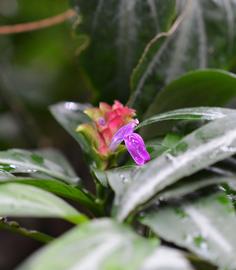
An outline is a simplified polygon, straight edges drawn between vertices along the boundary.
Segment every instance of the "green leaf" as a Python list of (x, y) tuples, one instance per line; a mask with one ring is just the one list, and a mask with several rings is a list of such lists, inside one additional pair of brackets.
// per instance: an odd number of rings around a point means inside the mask
[(71, 222), (76, 223), (84, 222), (88, 219), (67, 203), (58, 197), (50, 193), (38, 188), (27, 185), (14, 183), (9, 183), (5, 184), (0, 184), (0, 216), (25, 217), (49, 217), (62, 218)]
[(42, 155), (32, 152), (24, 150), (12, 149), (7, 151), (0, 151), (0, 169), (5, 171), (9, 173), (24, 173), (33, 174), (39, 172), (57, 179), (70, 183), (77, 183), (79, 179), (71, 170), (68, 170), (68, 168), (54, 162), (49, 159), (45, 159)]
[(179, 205), (169, 206), (154, 210), (146, 214), (142, 218), (142, 222), (149, 227), (158, 235), (167, 241), (188, 249), (195, 253), (199, 256), (225, 269), (236, 269), (236, 263), (235, 257), (236, 249), (236, 234), (235, 236), (236, 217), (234, 207), (231, 200), (224, 193), (220, 192), (215, 194), (200, 198), (194, 201), (185, 201)]
[[(207, 0), (203, 1), (199, 0), (180, 0), (178, 3), (178, 11), (179, 17), (169, 32), (155, 37), (145, 48), (143, 55), (134, 71), (132, 78), (132, 84), (133, 95), (131, 103), (135, 108), (146, 110), (152, 101), (154, 96), (166, 85), (186, 72), (198, 69), (211, 68), (225, 68), (229, 67), (235, 54), (235, 41), (236, 35), (234, 30), (236, 26), (235, 15), (235, 10), (236, 4), (234, 0), (224, 1)], [(211, 104), (198, 104), (198, 106), (205, 105)], [(209, 88), (205, 93), (212, 90)], [(217, 16), (211, 15), (216, 13)], [(188, 104), (186, 107), (192, 106)]]
[(195, 269), (192, 265), (187, 259), (186, 261), (186, 255), (179, 250), (163, 246), (163, 247), (158, 248), (144, 263), (140, 268), (137, 269), (142, 270), (171, 270), (191, 270)]
[(100, 164), (102, 162), (100, 158), (94, 150), (92, 146), (91, 147), (91, 142), (89, 142), (81, 132), (76, 132), (77, 127), (82, 124), (91, 122), (91, 120), (83, 111), (90, 106), (72, 102), (63, 102), (50, 106), (50, 110), (55, 119), (60, 123), (63, 128), (77, 141), (82, 149), (91, 165), (94, 165), (94, 163)]
[(95, 198), (86, 190), (79, 186), (75, 187), (53, 179), (28, 178), (24, 177), (24, 178), (20, 177), (8, 178), (4, 177), (6, 178), (0, 179), (0, 184), (5, 183), (11, 182), (29, 185), (41, 188), (42, 189), (50, 192), (67, 199), (70, 199), (77, 202), (86, 207), (90, 210), (95, 214), (99, 214), (101, 211), (100, 206), (95, 202)]
[[(142, 136), (146, 139), (154, 138), (162, 134), (166, 134), (166, 132), (176, 130), (174, 131), (179, 133), (184, 134), (188, 133), (192, 130), (195, 129), (201, 125), (203, 121), (210, 121), (224, 117), (232, 113), (236, 112), (235, 110), (217, 107), (193, 107), (191, 108), (187, 108), (179, 109), (158, 114), (152, 116), (141, 122), (137, 128), (142, 128), (141, 131)], [(175, 121), (185, 121), (180, 123)]]
[[(27, 270), (46, 269), (56, 269), (60, 270), (77, 269), (125, 269), (136, 269), (143, 262), (144, 258), (150, 254), (155, 248), (155, 244), (150, 243), (125, 227), (124, 225), (115, 223), (114, 221), (107, 219), (102, 219), (81, 226), (74, 229), (54, 242), (50, 245), (34, 255), (29, 261), (22, 265), (21, 269)], [(129, 256), (126, 256), (128, 251)]]
[(166, 200), (176, 200), (180, 198), (193, 193), (198, 190), (206, 188), (206, 187), (219, 185), (226, 184), (233, 190), (236, 190), (236, 175), (226, 177), (222, 176), (201, 177), (193, 177), (182, 180), (171, 186), (156, 196), (157, 199)]
[(53, 240), (53, 237), (35, 230), (31, 230), (21, 227), (18, 222), (12, 221), (8, 221), (4, 218), (0, 218), (0, 229), (8, 230), (8, 231), (19, 234), (23, 236), (28, 237), (32, 239), (36, 240), (43, 243), (48, 243)]
[[(205, 177), (201, 176), (190, 177), (182, 180), (172, 185), (156, 195), (153, 199), (168, 200), (178, 199), (186, 195), (188, 195), (206, 187), (227, 184), (229, 185), (231, 189), (236, 191), (236, 179), (234, 175), (228, 176), (218, 176), (206, 176)], [(133, 183), (136, 176), (141, 170), (138, 169), (140, 168), (135, 166), (131, 167), (123, 167), (106, 171), (104, 172), (104, 176), (106, 176), (106, 180), (109, 185), (115, 193), (114, 205), (116, 206), (120, 204), (124, 194), (128, 190), (129, 186)]]
[(80, 56), (80, 62), (87, 72), (93, 83), (102, 94), (102, 98), (109, 98), (111, 101), (115, 99), (127, 99), (129, 91), (129, 77), (132, 70), (136, 64), (147, 42), (158, 32), (167, 31), (175, 14), (175, 0), (165, 0), (164, 2), (160, 0), (136, 1), (132, 1), (120, 0), (122, 1), (107, 0), (91, 1), (81, 0), (79, 1), (74, 1), (74, 6), (78, 7), (79, 11), (82, 16), (82, 22), (78, 28), (78, 33), (85, 33), (90, 36), (90, 45), (86, 51)]
[[(150, 140), (146, 141), (146, 147), (148, 152), (149, 152), (151, 159), (153, 159), (168, 151), (169, 151), (169, 149), (176, 145), (184, 136), (180, 135), (176, 133), (167, 133), (165, 137), (163, 138), (157, 138)], [(143, 137), (143, 134), (142, 135)]]
[[(110, 186), (115, 193), (115, 205), (118, 204), (121, 198), (128, 187), (134, 180), (136, 175), (141, 171), (141, 167), (133, 165), (125, 166), (104, 171), (98, 171), (99, 177), (97, 177), (104, 186), (106, 187)], [(170, 148), (176, 145), (181, 139), (181, 137), (174, 134), (167, 134), (165, 138), (161, 142), (161, 140), (154, 141), (150, 143), (147, 143), (147, 147), (152, 158), (153, 157), (159, 155), (170, 150)]]
[(175, 133), (167, 133), (167, 134), (164, 138), (162, 142), (162, 144), (165, 148), (169, 150), (171, 148), (175, 146), (175, 145), (184, 137), (180, 135)]
[[(14, 178), (15, 176), (7, 171), (3, 170), (5, 169), (0, 169), (0, 182), (1, 180), (1, 179), (8, 178)], [(5, 166), (1, 164), (0, 167), (0, 168), (5, 167), (5, 168), (9, 168), (8, 164), (7, 166), (6, 164)], [(9, 169), (12, 170), (12, 168)]]
[[(206, 173), (194, 176), (191, 176), (179, 181), (176, 183), (166, 188), (155, 196), (153, 200), (165, 200), (163, 201), (172, 200), (176, 200), (182, 197), (193, 193), (197, 191), (205, 188), (211, 186), (218, 186), (223, 184), (227, 184), (232, 190), (236, 191), (236, 176), (228, 171), (220, 171), (220, 173), (226, 172), (226, 176)], [(139, 166), (126, 166), (118, 168), (109, 170), (103, 172), (103, 177), (106, 181), (106, 187), (109, 185), (115, 193), (114, 206), (119, 205), (122, 199), (124, 194), (132, 183), (133, 183), (136, 176), (141, 170)], [(220, 169), (218, 168), (213, 168), (213, 174), (216, 170), (216, 174)]]
[[(151, 159), (156, 158), (158, 156), (159, 156), (166, 151), (170, 150), (169, 149), (168, 146), (164, 144), (164, 143), (159, 140), (153, 139), (155, 140), (150, 140), (145, 143), (146, 145), (147, 151), (149, 152)], [(134, 163), (133, 159), (132, 161), (132, 165)]]
[[(72, 230), (63, 236), (56, 240), (51, 244), (38, 252), (25, 262), (19, 269), (29, 270), (48, 269), (56, 269), (60, 270), (77, 269), (83, 270), (88, 269), (98, 270), (103, 269), (110, 270), (117, 269), (126, 269), (133, 270), (140, 269), (145, 270), (158, 269), (162, 270), (167, 269), (179, 269), (188, 270), (193, 269), (185, 258), (184, 254), (176, 250), (165, 248), (157, 248), (158, 241), (144, 239), (132, 231), (123, 224), (119, 224), (109, 219), (101, 219), (83, 225)], [(168, 255), (169, 260), (161, 260)], [(175, 263), (173, 266), (172, 258)]]
[(141, 167), (139, 172), (133, 177), (132, 183), (124, 193), (118, 207), (117, 216), (119, 220), (125, 219), (129, 214), (140, 206), (148, 201), (159, 192), (182, 178), (188, 176), (205, 168), (236, 153), (236, 119), (234, 114), (214, 121), (198, 129), (187, 136), (168, 152), (153, 160)]
[(137, 166), (126, 166), (118, 168), (117, 168), (105, 171), (104, 174), (106, 177), (107, 181), (109, 185), (115, 193), (114, 205), (119, 205), (121, 200), (122, 200), (124, 194), (127, 190), (130, 184), (132, 183), (136, 176), (141, 170), (141, 168)]
[(226, 109), (227, 108), (209, 107), (194, 107), (190, 108), (187, 108), (179, 109), (158, 114), (146, 119), (139, 124), (136, 129), (142, 128), (142, 127), (164, 121), (175, 120), (204, 120), (211, 121), (213, 120), (222, 118), (229, 114), (234, 113), (236, 112), (236, 110)]
[(86, 145), (84, 145), (84, 139), (81, 135), (80, 133), (76, 132), (77, 127), (81, 124), (91, 122), (91, 120), (83, 111), (90, 106), (72, 102), (61, 102), (50, 106), (50, 110), (55, 119), (59, 122), (72, 137), (83, 146), (83, 144), (86, 148)]
[[(172, 82), (165, 87), (163, 91), (158, 94), (155, 100), (150, 107), (146, 115), (150, 116), (171, 110), (187, 107), (208, 106), (221, 106), (227, 104), (230, 100), (236, 96), (236, 77), (234, 74), (220, 70), (206, 69), (207, 70), (202, 70), (190, 72), (184, 75), (180, 78)], [(227, 111), (223, 112), (221, 113), (227, 113)]]
[(54, 162), (55, 163), (61, 167), (62, 167), (65, 172), (65, 174), (71, 177), (72, 178), (78, 178), (76, 173), (74, 169), (73, 169), (71, 165), (66, 158), (59, 150), (52, 148), (46, 148), (42, 149), (34, 151), (37, 155), (38, 154), (44, 158)]

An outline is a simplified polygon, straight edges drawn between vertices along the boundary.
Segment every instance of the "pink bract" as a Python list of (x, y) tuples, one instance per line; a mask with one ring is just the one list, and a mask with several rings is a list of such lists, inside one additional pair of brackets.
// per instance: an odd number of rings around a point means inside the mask
[[(111, 143), (113, 137), (116, 132), (123, 126), (127, 124), (132, 121), (134, 116), (136, 115), (135, 110), (124, 105), (116, 100), (112, 106), (104, 102), (100, 102), (98, 107), (89, 108), (84, 111), (93, 121), (89, 129), (90, 134), (89, 135), (90, 139), (97, 152), (102, 156), (109, 156), (112, 152), (109, 147)], [(83, 124), (78, 127), (77, 131), (82, 131), (85, 135), (87, 127), (88, 129), (88, 124)], [(92, 125), (92, 131), (90, 130)]]

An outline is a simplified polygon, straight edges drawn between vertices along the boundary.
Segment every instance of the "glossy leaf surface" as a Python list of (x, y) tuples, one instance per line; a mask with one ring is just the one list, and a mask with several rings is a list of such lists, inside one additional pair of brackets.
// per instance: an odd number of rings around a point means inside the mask
[(78, 223), (86, 221), (86, 217), (78, 212), (77, 210), (61, 199), (50, 193), (38, 188), (27, 185), (14, 183), (9, 183), (5, 184), (0, 184), (0, 216), (25, 217), (48, 217), (61, 218), (65, 219), (74, 223)]
[[(233, 0), (222, 1), (208, 0), (203, 1), (199, 0), (178, 0), (177, 5), (178, 15), (175, 24), (173, 24), (171, 31), (164, 35), (156, 36), (147, 46), (132, 76), (132, 88), (134, 92), (132, 99), (132, 103), (137, 108), (145, 110), (158, 92), (162, 90), (164, 86), (185, 73), (192, 70), (208, 68), (222, 68), (227, 69), (234, 62), (235, 44), (236, 35), (234, 30), (236, 26), (235, 13), (236, 2)], [(205, 104), (197, 104), (200, 106)]]
[(169, 84), (159, 93), (154, 101), (148, 110), (146, 116), (153, 116), (154, 114), (161, 113), (172, 110), (189, 107), (206, 106), (224, 106), (232, 99), (236, 96), (236, 78), (234, 74), (220, 70), (206, 69), (207, 70), (202, 70), (190, 72), (177, 79), (173, 81)]
[[(18, 269), (30, 270), (47, 269), (70, 270), (74, 269), (86, 270), (90, 269), (97, 270), (104, 269), (108, 270), (119, 269), (139, 270), (174, 269), (191, 270), (193, 269), (182, 252), (168, 248), (158, 248), (158, 242), (145, 239), (139, 236), (124, 225), (120, 224), (108, 219), (100, 219), (73, 229), (65, 235), (55, 241), (50, 245), (35, 254)], [(169, 260), (162, 260), (168, 256)]]
[(236, 265), (235, 257), (236, 247), (236, 240), (234, 231), (236, 224), (236, 217), (234, 207), (230, 198), (223, 193), (218, 193), (192, 201), (184, 202), (180, 205), (165, 207), (151, 212), (143, 217), (142, 222), (151, 227), (153, 231), (166, 240), (188, 249), (192, 251), (201, 257), (212, 262), (220, 267), (228, 269), (235, 269)]
[(166, 153), (144, 165), (135, 176), (131, 184), (123, 195), (120, 204), (118, 208), (117, 217), (120, 221), (125, 218), (139, 206), (148, 201), (159, 192), (184, 177), (188, 176), (205, 168), (236, 153), (236, 118), (233, 116), (228, 116), (221, 119), (216, 120), (198, 129), (184, 138), (173, 148), (167, 153)]
[(0, 184), (5, 183), (17, 183), (24, 184), (37, 187), (47, 191), (55, 194), (61, 197), (72, 200), (78, 202), (83, 205), (89, 209), (93, 211), (99, 211), (99, 206), (97, 205), (93, 196), (80, 186), (73, 186), (69, 185), (57, 180), (53, 179), (45, 179), (25, 177), (22, 177), (6, 178), (7, 177), (0, 179)]
[(73, 170), (71, 169), (68, 170), (68, 164), (66, 167), (61, 164), (59, 165), (53, 161), (44, 157), (44, 156), (39, 153), (24, 150), (16, 149), (12, 149), (7, 151), (0, 151), (0, 166), (1, 170), (14, 174), (15, 173), (24, 173), (29, 174), (42, 173), (51, 177), (70, 183), (77, 183), (79, 179), (75, 174)]
[(98, 164), (102, 163), (101, 159), (100, 158), (94, 150), (91, 144), (81, 132), (77, 132), (76, 130), (79, 125), (82, 124), (91, 122), (91, 120), (83, 111), (90, 106), (89, 104), (85, 105), (77, 103), (71, 102), (62, 102), (51, 106), (50, 109), (51, 112), (55, 118), (61, 125), (79, 144), (86, 156), (89, 162), (92, 166), (95, 166), (96, 162)]
[(169, 27), (175, 15), (175, 0), (167, 0), (163, 1), (159, 0), (137, 1), (135, 0), (128, 1), (124, 0), (119, 1), (109, 0), (90, 1), (80, 0), (74, 0), (73, 3), (78, 9), (82, 17), (82, 22), (78, 28), (78, 34), (85, 33), (90, 37), (90, 45), (84, 53), (80, 57), (80, 61), (90, 77), (93, 84), (99, 89), (102, 96), (104, 98), (109, 96), (110, 101), (117, 98), (121, 100), (128, 97), (129, 89), (129, 78), (132, 70), (137, 63), (147, 43), (159, 32), (166, 31)]

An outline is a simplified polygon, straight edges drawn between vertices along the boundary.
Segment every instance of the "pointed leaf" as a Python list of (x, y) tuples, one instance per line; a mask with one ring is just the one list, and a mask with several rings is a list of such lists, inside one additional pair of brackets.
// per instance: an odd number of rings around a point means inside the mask
[(87, 1), (83, 0), (74, 0), (74, 6), (78, 7), (83, 19), (78, 29), (79, 33), (85, 33), (89, 35), (90, 39), (90, 45), (84, 53), (80, 57), (80, 61), (92, 80), (92, 83), (97, 87), (104, 98), (109, 96), (110, 100), (127, 98), (129, 86), (129, 77), (132, 70), (136, 64), (147, 42), (158, 32), (165, 31), (168, 29), (175, 14), (175, 0), (153, 0), (141, 1), (133, 0), (129, 1), (125, 0), (116, 1), (112, 0)]
[(95, 199), (88, 191), (79, 186), (75, 187), (56, 180), (54, 179), (44, 179), (36, 178), (38, 179), (33, 178), (19, 177), (10, 178), (4, 177), (6, 178), (0, 179), (0, 184), (5, 183), (11, 182), (29, 185), (37, 187), (55, 194), (61, 197), (72, 200), (78, 202), (93, 212), (98, 213), (100, 212), (100, 208), (98, 204), (96, 204)]
[(77, 183), (79, 179), (70, 169), (68, 172), (68, 167), (64, 167), (48, 159), (46, 159), (41, 155), (34, 152), (23, 150), (16, 149), (12, 149), (7, 151), (0, 151), (0, 169), (12, 174), (17, 173), (24, 173), (33, 174), (39, 172), (57, 179), (61, 180), (65, 182), (73, 183)]
[(154, 210), (143, 217), (142, 222), (147, 225), (156, 233), (167, 241), (174, 243), (179, 246), (187, 248), (201, 257), (225, 269), (236, 269), (236, 263), (235, 257), (236, 249), (236, 234), (235, 236), (236, 217), (234, 207), (230, 199), (223, 193), (216, 193), (216, 194), (208, 196), (204, 198), (200, 198), (192, 202), (183, 202), (179, 207), (173, 206), (164, 207), (158, 210)]
[[(144, 112), (149, 106), (157, 92), (162, 90), (164, 86), (181, 75), (192, 70), (208, 68), (225, 68), (229, 67), (235, 54), (236, 24), (235, 18), (236, 14), (235, 10), (236, 4), (234, 0), (224, 0), (220, 1), (210, 0), (177, 0), (177, 7), (179, 16), (176, 22), (168, 33), (156, 37), (148, 44), (144, 51), (143, 55), (134, 71), (132, 78), (132, 88), (134, 92), (131, 103), (137, 108), (142, 108)], [(198, 104), (198, 106), (211, 104)], [(209, 88), (207, 91), (214, 90)], [(191, 106), (190, 104), (184, 107)], [(214, 104), (217, 106), (221, 104)]]
[(14, 183), (9, 183), (5, 184), (0, 184), (0, 216), (25, 217), (50, 217), (61, 218), (65, 219), (74, 223), (79, 223), (87, 220), (88, 219), (67, 203), (58, 197), (48, 192), (42, 190), (38, 188), (27, 185)]
[(162, 192), (156, 196), (157, 199), (166, 200), (176, 200), (187, 195), (189, 195), (201, 189), (203, 189), (210, 186), (214, 186), (218, 185), (227, 184), (231, 189), (236, 191), (236, 175), (226, 177), (222, 176), (202, 177), (191, 177), (191, 179), (187, 179), (180, 181), (166, 189), (166, 190)]
[(226, 109), (227, 108), (213, 107), (193, 107), (191, 108), (186, 108), (169, 111), (165, 113), (161, 113), (153, 116), (141, 122), (136, 128), (137, 129), (141, 128), (145, 126), (157, 123), (162, 121), (177, 120), (204, 120), (211, 121), (213, 120), (222, 118), (229, 114), (234, 113), (236, 112), (236, 110)]
[(95, 160), (99, 163), (101, 163), (102, 162), (100, 158), (94, 150), (90, 143), (81, 132), (76, 132), (77, 127), (81, 124), (87, 123), (91, 122), (91, 120), (83, 111), (90, 106), (72, 102), (63, 102), (50, 106), (50, 110), (55, 119), (60, 123), (62, 127), (64, 127), (67, 132), (77, 141), (82, 149), (85, 153), (91, 165), (94, 165)]
[(202, 70), (190, 72), (184, 75), (178, 79), (173, 81), (169, 84), (159, 93), (146, 114), (147, 117), (152, 116), (155, 114), (162, 113), (171, 110), (188, 107), (205, 106), (223, 106), (236, 96), (236, 77), (234, 74), (220, 70), (206, 69)]
[(158, 242), (152, 243), (137, 235), (125, 226), (108, 219), (101, 219), (83, 225), (74, 229), (55, 241), (47, 247), (41, 250), (34, 255), (19, 268), (20, 269), (28, 270), (47, 269), (67, 270), (72, 269), (78, 269), (82, 270), (89, 269), (97, 270), (104, 269), (126, 269), (133, 270), (137, 269), (148, 255), (155, 250), (155, 245), (156, 247)]
[(72, 178), (77, 178), (77, 175), (75, 171), (64, 155), (58, 150), (53, 148), (43, 148), (45, 149), (36, 150), (35, 152), (43, 157), (48, 160), (52, 161), (61, 167), (62, 167), (66, 174)]
[(118, 207), (117, 218), (121, 221), (128, 216), (130, 212), (134, 211), (138, 207), (149, 200), (166, 187), (174, 183), (184, 177), (192, 174), (232, 155), (236, 152), (236, 118), (234, 114), (214, 121), (198, 129), (179, 142), (173, 149), (157, 158), (142, 166), (139, 172), (135, 176), (132, 183), (124, 194)]

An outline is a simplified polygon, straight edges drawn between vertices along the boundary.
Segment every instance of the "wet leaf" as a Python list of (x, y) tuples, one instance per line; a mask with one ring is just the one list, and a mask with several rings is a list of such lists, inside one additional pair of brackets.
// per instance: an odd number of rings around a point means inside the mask
[(100, 212), (100, 207), (96, 204), (95, 199), (88, 191), (79, 186), (75, 187), (54, 179), (46, 179), (34, 178), (18, 177), (10, 178), (4, 177), (6, 178), (0, 179), (0, 185), (4, 183), (17, 183), (29, 185), (37, 187), (55, 194), (61, 197), (75, 201), (86, 207), (93, 212), (98, 213)]
[(109, 0), (90, 1), (80, 0), (74, 0), (73, 3), (78, 9), (82, 17), (82, 22), (78, 28), (79, 34), (84, 33), (88, 34), (90, 38), (90, 45), (84, 53), (80, 57), (80, 61), (92, 80), (92, 82), (102, 95), (102, 98), (109, 98), (110, 100), (117, 99), (123, 100), (128, 98), (129, 88), (129, 77), (141, 54), (147, 43), (156, 33), (164, 31), (168, 29), (175, 14), (175, 0), (164, 0), (166, 1), (157, 0), (139, 1), (133, 0), (129, 1), (123, 0), (119, 1)]
[[(141, 58), (137, 66), (134, 70), (131, 83), (133, 91), (133, 96), (130, 103), (137, 108), (145, 111), (148, 107), (154, 96), (173, 80), (179, 77), (186, 72), (198, 69), (213, 68), (221, 68), (228, 69), (235, 54), (235, 41), (236, 37), (235, 32), (236, 23), (235, 16), (235, 10), (236, 4), (234, 0), (221, 0), (223, 1), (207, 0), (203, 1), (199, 0), (177, 0), (178, 20), (179, 20), (178, 27), (174, 24), (171, 31), (165, 35), (157, 36), (147, 45)], [(210, 105), (205, 103), (196, 106)], [(214, 89), (207, 88), (209, 92)], [(213, 104), (218, 107), (221, 104)], [(191, 106), (190, 104), (184, 107)]]
[[(7, 171), (7, 170), (2, 169), (3, 166), (4, 168), (4, 165), (0, 165), (0, 169), (1, 167), (0, 172), (0, 181), (3, 177), (3, 179), (6, 178), (14, 178), (15, 176)], [(13, 169), (7, 165), (7, 169), (8, 167), (11, 171)]]
[[(137, 128), (141, 128), (141, 132), (142, 136), (146, 139), (154, 138), (159, 135), (164, 134), (167, 132), (174, 131), (183, 134), (190, 133), (191, 129), (195, 129), (206, 122), (206, 121), (210, 121), (224, 117), (232, 113), (236, 112), (235, 110), (225, 108), (217, 107), (194, 107), (188, 108), (179, 109), (158, 114), (152, 116), (144, 120), (140, 124)], [(177, 106), (177, 102), (176, 102), (174, 106)]]
[[(83, 270), (88, 269), (98, 270), (102, 269), (113, 270), (111, 269), (149, 270), (158, 269), (189, 270), (193, 269), (182, 252), (168, 248), (158, 248), (158, 241), (144, 239), (132, 231), (125, 225), (116, 223), (110, 219), (101, 219), (83, 225), (74, 229), (55, 241), (50, 245), (35, 254), (18, 269), (30, 270), (47, 269), (56, 269), (60, 270), (77, 269)], [(161, 260), (168, 256), (169, 260)]]
[(142, 222), (147, 225), (158, 235), (167, 241), (188, 249), (195, 253), (199, 256), (225, 269), (235, 269), (236, 265), (235, 255), (236, 249), (236, 238), (235, 233), (236, 219), (234, 207), (229, 197), (220, 192), (192, 201), (184, 202), (178, 206), (172, 205), (158, 209), (146, 214), (142, 219)]
[(125, 167), (117, 168), (105, 171), (104, 173), (106, 177), (107, 181), (109, 185), (115, 193), (114, 205), (119, 205), (121, 200), (122, 199), (124, 194), (132, 183), (135, 178), (135, 176), (139, 173), (140, 169), (140, 167), (136, 166), (123, 166)]
[(199, 120), (204, 120), (211, 121), (213, 120), (222, 118), (229, 114), (236, 113), (236, 110), (226, 109), (228, 108), (210, 107), (194, 107), (190, 108), (187, 108), (170, 111), (163, 113), (158, 114), (146, 119), (139, 124), (136, 129), (142, 128), (142, 127), (160, 122), (164, 121), (175, 120), (192, 120), (190, 121)]
[(78, 177), (74, 169), (66, 158), (59, 150), (52, 148), (45, 148), (43, 149), (42, 149), (34, 151), (35, 153), (44, 158), (54, 162), (55, 163), (61, 167), (62, 167), (66, 174), (72, 178), (78, 178)]
[(96, 166), (97, 163), (98, 168), (103, 162), (96, 152), (94, 150), (91, 144), (81, 132), (76, 132), (77, 127), (81, 124), (87, 123), (91, 122), (91, 120), (83, 111), (91, 105), (85, 104), (85, 105), (77, 103), (71, 102), (62, 102), (57, 104), (50, 106), (50, 110), (53, 115), (55, 118), (61, 125), (79, 144), (86, 156), (88, 161), (92, 166)]
[(180, 252), (180, 250), (175, 249), (167, 247), (159, 247), (144, 263), (144, 265), (138, 270), (187, 270), (191, 270), (195, 269), (190, 262), (186, 260), (186, 257), (184, 253)]
[(133, 178), (132, 184), (130, 184), (127, 190), (123, 195), (118, 207), (117, 216), (119, 220), (125, 219), (129, 214), (140, 206), (148, 201), (159, 192), (184, 177), (188, 176), (205, 168), (236, 153), (236, 119), (234, 115), (232, 115), (214, 121), (198, 129), (182, 139), (179, 143), (168, 152), (142, 166)]
[(226, 184), (230, 186), (232, 190), (236, 190), (236, 176), (232, 175), (227, 177), (221, 176), (201, 177), (203, 176), (195, 177), (191, 177), (183, 180), (171, 186), (155, 197), (159, 199), (166, 201), (171, 200), (176, 200), (187, 195), (190, 195), (195, 192), (208, 187), (213, 186), (219, 186), (223, 184)]
[(15, 183), (9, 183), (5, 184), (0, 184), (0, 216), (23, 217), (48, 217), (61, 218), (69, 221), (74, 223), (78, 223), (86, 221), (87, 219), (84, 215), (80, 214), (77, 210), (64, 201), (58, 197), (50, 193), (38, 188), (27, 185)]
[[(128, 229), (124, 225), (115, 223), (114, 221), (107, 219), (101, 219), (76, 228), (69, 232), (65, 235), (58, 239), (52, 244), (38, 252), (32, 257), (20, 268), (25, 270), (30, 269), (34, 270), (39, 269), (56, 269), (60, 270), (69, 269), (102, 269), (123, 269), (121, 268), (136, 269), (143, 262), (144, 258), (150, 254), (158, 243), (152, 244), (147, 241)], [(57, 260), (53, 259), (57, 256)], [(128, 251), (129, 256), (126, 255)]]
[[(68, 165), (66, 166), (62, 166), (62, 163), (58, 164), (53, 161), (49, 159), (44, 158), (44, 156), (36, 153), (37, 152), (32, 152), (24, 150), (16, 149), (12, 149), (7, 151), (0, 151), (0, 166), (1, 170), (5, 171), (12, 174), (17, 173), (24, 173), (29, 174), (42, 173), (45, 175), (70, 183), (77, 183), (79, 179), (75, 174), (72, 169), (68, 169)], [(59, 162), (61, 157), (58, 157)]]
[[(207, 70), (202, 70), (190, 72), (184, 75), (178, 79), (173, 81), (169, 84), (159, 93), (154, 101), (147, 111), (146, 117), (154, 116), (153, 115), (181, 108), (203, 106), (224, 106), (232, 99), (236, 96), (236, 78), (234, 74), (220, 70), (206, 69)], [(223, 112), (221, 113), (227, 113), (227, 111)]]

